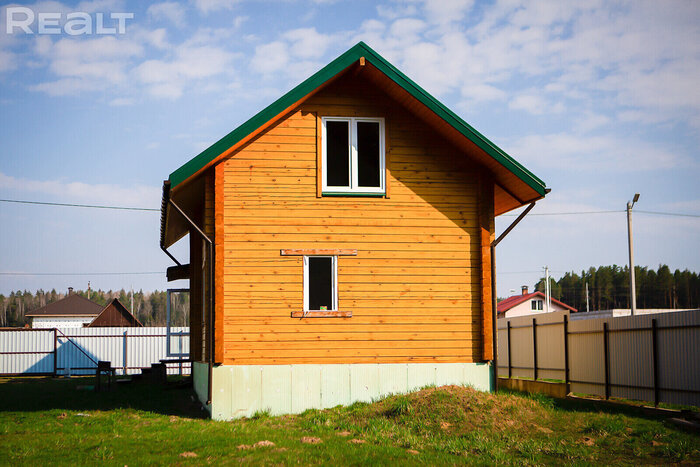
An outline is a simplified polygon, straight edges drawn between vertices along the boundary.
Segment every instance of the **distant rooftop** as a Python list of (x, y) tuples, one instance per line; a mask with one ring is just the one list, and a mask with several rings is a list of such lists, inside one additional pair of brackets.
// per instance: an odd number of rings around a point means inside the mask
[(103, 308), (102, 306), (77, 294), (72, 293), (64, 298), (44, 306), (25, 315), (27, 317), (58, 317), (79, 316), (86, 317), (99, 315)]

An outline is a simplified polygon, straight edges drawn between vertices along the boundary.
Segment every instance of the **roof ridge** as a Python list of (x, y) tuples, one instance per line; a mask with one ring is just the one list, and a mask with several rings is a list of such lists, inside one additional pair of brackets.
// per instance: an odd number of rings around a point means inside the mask
[(422, 103), (496, 161), (506, 168), (541, 196), (545, 195), (545, 183), (447, 107), (376, 52), (364, 42), (360, 41), (342, 54), (250, 118), (170, 174), (169, 180), (173, 189), (198, 173), (231, 148), (242, 141), (254, 131), (274, 118), (286, 109), (303, 99), (330, 79), (339, 74), (361, 57), (365, 57), (378, 69), (415, 98)]

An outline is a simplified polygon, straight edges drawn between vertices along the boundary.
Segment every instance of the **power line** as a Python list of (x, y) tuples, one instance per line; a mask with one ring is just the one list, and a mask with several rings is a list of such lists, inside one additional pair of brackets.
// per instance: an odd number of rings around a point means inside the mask
[[(139, 211), (160, 212), (160, 209), (155, 208), (133, 207), (121, 206), (99, 205), (49, 202), (7, 199), (0, 199), (0, 202), (37, 205), (68, 207), (90, 208), (135, 211)], [(599, 211), (582, 211), (560, 212), (534, 213), (529, 214), (529, 216), (551, 216), (574, 215), (607, 214), (620, 213), (624, 213), (624, 210), (603, 210)], [(654, 215), (700, 218), (700, 214), (675, 213), (671, 212), (636, 210), (633, 212)], [(504, 214), (502, 216), (515, 217), (517, 214)]]
[[(532, 213), (528, 216), (545, 216), (568, 215), (575, 215), (598, 214), (621, 213), (626, 212), (623, 210), (606, 210), (604, 211), (591, 211), (569, 212), (560, 212), (538, 213)], [(515, 217), (517, 214), (504, 214), (504, 216), (508, 216)]]
[(58, 273), (42, 272), (0, 272), (0, 276), (100, 276), (133, 275), (148, 275), (163, 274), (163, 270), (158, 272), (97, 272), (89, 273), (85, 272), (77, 273), (64, 273), (56, 272)]
[(0, 202), (13, 203), (51, 206), (74, 207), (85, 208), (108, 209), (118, 210), (137, 211), (153, 211), (160, 212), (160, 209), (151, 208), (135, 207), (112, 206), (104, 205), (97, 205), (77, 204), (65, 203), (45, 202), (21, 200), (5, 199), (0, 199)]
[(689, 217), (700, 218), (700, 215), (696, 214), (674, 213), (667, 212), (651, 211), (639, 210), (635, 210), (632, 212), (639, 213), (655, 215), (676, 216), (685, 217)]
[[(566, 212), (531, 213), (527, 216), (550, 216), (573, 215), (603, 214), (622, 213), (627, 212), (624, 210), (602, 210), (600, 211), (588, 211)], [(674, 216), (687, 217), (700, 218), (700, 215), (694, 214), (679, 213), (655, 211), (638, 210), (634, 210), (633, 213), (638, 213), (654, 215)], [(503, 214), (503, 216), (513, 217), (517, 216), (517, 214)]]

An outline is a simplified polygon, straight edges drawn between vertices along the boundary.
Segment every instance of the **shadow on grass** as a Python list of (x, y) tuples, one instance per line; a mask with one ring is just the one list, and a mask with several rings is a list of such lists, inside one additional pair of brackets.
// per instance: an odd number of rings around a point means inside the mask
[(563, 399), (556, 398), (540, 393), (534, 393), (530, 394), (523, 392), (507, 389), (500, 389), (499, 393), (512, 395), (537, 401), (541, 405), (550, 408), (563, 411), (582, 413), (603, 413), (613, 415), (622, 415), (631, 416), (653, 420), (668, 418), (672, 416), (678, 416), (678, 414), (672, 414), (647, 410), (642, 403), (636, 404), (612, 400), (610, 401), (591, 399), (580, 400), (567, 398)]
[(23, 377), (21, 378), (0, 378), (0, 412), (25, 412), (51, 410), (89, 411), (94, 410), (133, 409), (167, 415), (173, 415), (190, 418), (206, 418), (207, 413), (202, 407), (188, 381), (180, 378), (169, 378), (168, 383), (164, 385), (140, 381), (118, 384), (113, 381), (111, 390), (97, 392), (93, 389), (95, 382), (95, 377), (54, 378), (48, 377)]

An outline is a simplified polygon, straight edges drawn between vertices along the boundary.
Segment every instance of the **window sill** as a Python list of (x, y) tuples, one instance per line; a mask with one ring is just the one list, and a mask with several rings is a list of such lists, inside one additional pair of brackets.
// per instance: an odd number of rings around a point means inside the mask
[(341, 197), (345, 196), (350, 197), (385, 197), (387, 193), (383, 192), (379, 193), (369, 192), (322, 192), (322, 197)]
[(294, 318), (347, 318), (352, 317), (352, 311), (309, 311), (305, 312), (301, 311), (291, 312), (291, 317)]

